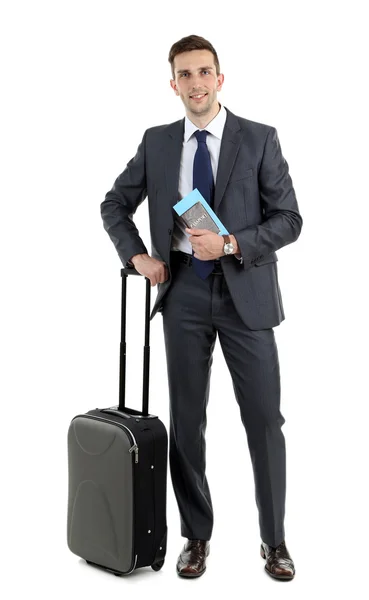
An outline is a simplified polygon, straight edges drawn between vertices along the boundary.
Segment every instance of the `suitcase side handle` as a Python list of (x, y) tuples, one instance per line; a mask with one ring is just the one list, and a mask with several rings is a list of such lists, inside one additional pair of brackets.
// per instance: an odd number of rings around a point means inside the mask
[[(121, 321), (120, 349), (119, 372), (119, 401), (118, 410), (124, 412), (125, 406), (125, 392), (126, 370), (126, 309), (127, 279), (128, 275), (137, 275), (143, 277), (135, 268), (121, 268), (122, 286)], [(151, 290), (151, 283), (149, 278), (145, 277), (146, 283), (145, 321), (145, 332), (143, 362), (143, 385), (142, 408), (142, 416), (148, 416), (149, 386), (150, 352), (150, 312)]]

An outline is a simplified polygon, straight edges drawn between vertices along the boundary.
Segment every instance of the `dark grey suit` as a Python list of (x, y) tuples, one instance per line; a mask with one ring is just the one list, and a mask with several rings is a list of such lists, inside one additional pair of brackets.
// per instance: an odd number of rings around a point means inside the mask
[(174, 214), (173, 206), (179, 199), (178, 186), (184, 127), (184, 118), (176, 122), (147, 129), (135, 155), (117, 179), (100, 206), (104, 227), (112, 240), (124, 266), (134, 254), (149, 253), (132, 219), (137, 208), (148, 196), (152, 256), (167, 263), (170, 279), (158, 285), (158, 292), (151, 316), (162, 311), (167, 360), (170, 401), (170, 461), (172, 480), (180, 512), (182, 536), (190, 538), (210, 539), (213, 523), (211, 499), (205, 475), (205, 428), (212, 355), (217, 333), (232, 378), (235, 394), (247, 435), (254, 472), (261, 537), (269, 545), (276, 546), (284, 537), (285, 469), (285, 444), (281, 427), (285, 421), (280, 411), (280, 383), (278, 355), (272, 327), (279, 325), (285, 318), (278, 281), (276, 250), (296, 240), (303, 226), (287, 163), (282, 154), (276, 128), (235, 116), (226, 106), (227, 116), (222, 138), (215, 187), (214, 210), (229, 232), (235, 235), (244, 260), (242, 264), (233, 256), (220, 257), (223, 275), (212, 274), (204, 282), (186, 265), (174, 266), (171, 249)]

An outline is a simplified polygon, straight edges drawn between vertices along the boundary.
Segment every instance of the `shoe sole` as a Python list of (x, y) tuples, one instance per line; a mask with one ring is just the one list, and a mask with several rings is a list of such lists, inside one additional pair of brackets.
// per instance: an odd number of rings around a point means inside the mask
[(184, 573), (177, 571), (178, 576), (186, 578), (197, 578), (203, 575), (206, 570), (206, 566), (200, 573)]
[[(268, 575), (269, 575), (274, 578), (279, 580), (288, 581), (294, 579), (295, 573), (294, 574), (290, 576), (284, 575), (278, 575), (274, 574), (268, 569), (266, 564), (264, 568)], [(261, 546), (260, 553), (261, 557), (266, 560), (266, 556)]]

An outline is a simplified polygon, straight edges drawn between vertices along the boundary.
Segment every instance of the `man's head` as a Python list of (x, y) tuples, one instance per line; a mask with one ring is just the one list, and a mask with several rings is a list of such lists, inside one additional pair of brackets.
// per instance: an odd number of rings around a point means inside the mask
[[(180, 96), (185, 106), (188, 117), (208, 117), (213, 118), (218, 111), (217, 92), (221, 90), (224, 79), (224, 75), (220, 73), (220, 68), (217, 54), (213, 46), (205, 39), (199, 36), (193, 35), (182, 38), (171, 47), (168, 59), (171, 65), (172, 77), (170, 84), (176, 95)], [(206, 94), (203, 98), (198, 100), (193, 97), (200, 94)]]

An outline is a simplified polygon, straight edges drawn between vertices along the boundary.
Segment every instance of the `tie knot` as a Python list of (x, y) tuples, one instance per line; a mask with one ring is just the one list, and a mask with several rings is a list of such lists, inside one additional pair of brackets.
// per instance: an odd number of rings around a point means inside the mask
[(201, 130), (203, 131), (197, 130), (194, 134), (197, 139), (198, 143), (202, 142), (206, 143), (206, 137), (208, 133), (208, 131), (206, 130)]

